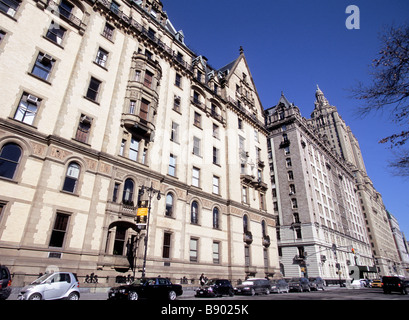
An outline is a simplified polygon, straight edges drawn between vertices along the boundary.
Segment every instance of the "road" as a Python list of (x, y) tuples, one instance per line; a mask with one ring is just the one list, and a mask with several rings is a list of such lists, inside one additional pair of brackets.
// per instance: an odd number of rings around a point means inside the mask
[[(180, 297), (177, 299), (183, 301), (189, 300), (196, 301), (208, 301), (215, 300), (219, 301), (232, 300), (238, 301), (243, 300), (318, 300), (405, 300), (409, 300), (409, 295), (403, 295), (398, 293), (384, 294), (381, 288), (367, 288), (353, 289), (334, 287), (326, 287), (325, 291), (321, 291), (304, 292), (300, 293), (294, 292), (279, 294), (261, 295), (257, 295), (253, 297), (249, 296), (242, 296), (236, 295), (232, 297), (210, 298), (194, 298), (194, 290), (184, 290), (184, 294)], [(81, 300), (107, 300), (107, 293), (103, 290), (99, 292), (81, 292)], [(8, 300), (17, 300), (17, 294), (13, 293)]]

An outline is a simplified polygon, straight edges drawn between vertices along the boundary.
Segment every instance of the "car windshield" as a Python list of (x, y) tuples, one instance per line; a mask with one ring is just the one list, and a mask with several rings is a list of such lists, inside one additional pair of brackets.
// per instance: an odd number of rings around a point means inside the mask
[(245, 281), (241, 283), (243, 284), (241, 285), (254, 285), (254, 281)]
[(212, 279), (210, 280), (205, 284), (208, 285), (215, 285), (217, 280), (216, 279)]
[(44, 281), (52, 275), (52, 274), (47, 273), (43, 275), (31, 283), (33, 285), (41, 284)]

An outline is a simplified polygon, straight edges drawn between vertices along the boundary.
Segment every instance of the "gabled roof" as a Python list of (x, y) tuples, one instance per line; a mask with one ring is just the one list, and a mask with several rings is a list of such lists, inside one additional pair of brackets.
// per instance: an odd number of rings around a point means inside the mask
[(217, 70), (219, 74), (221, 74), (225, 77), (225, 81), (228, 82), (234, 73), (239, 64), (243, 61), (246, 67), (248, 76), (248, 79), (250, 79), (257, 101), (261, 108), (260, 112), (263, 114), (264, 110), (260, 99), (252, 76), (242, 47), (240, 47), (240, 54), (238, 58), (223, 67), (218, 70)]
[(286, 108), (290, 108), (292, 105), (287, 99), (284, 94), (285, 93), (281, 92), (281, 95), (279, 100), (276, 106), (280, 106), (278, 105), (283, 104)]

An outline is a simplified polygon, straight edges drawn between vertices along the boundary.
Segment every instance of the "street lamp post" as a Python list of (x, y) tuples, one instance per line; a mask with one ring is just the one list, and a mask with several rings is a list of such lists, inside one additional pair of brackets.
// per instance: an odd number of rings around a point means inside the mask
[(144, 254), (142, 272), (142, 278), (144, 278), (146, 274), (146, 267), (147, 251), (148, 243), (149, 227), (149, 223), (151, 208), (151, 202), (152, 198), (156, 193), (157, 195), (157, 200), (160, 200), (161, 196), (160, 194), (160, 190), (154, 189), (151, 182), (151, 186), (147, 187), (143, 185), (139, 191), (139, 196), (142, 196), (146, 190), (149, 199), (148, 202), (148, 210), (146, 228), (146, 232), (144, 242), (145, 247), (144, 250)]

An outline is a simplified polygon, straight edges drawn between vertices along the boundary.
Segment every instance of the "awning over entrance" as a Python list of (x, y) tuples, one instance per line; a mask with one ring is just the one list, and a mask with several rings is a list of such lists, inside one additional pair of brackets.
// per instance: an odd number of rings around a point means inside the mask
[(374, 266), (360, 266), (356, 265), (354, 266), (349, 266), (349, 273), (350, 277), (356, 280), (365, 278), (364, 274), (367, 273), (376, 273), (378, 272), (376, 267)]

